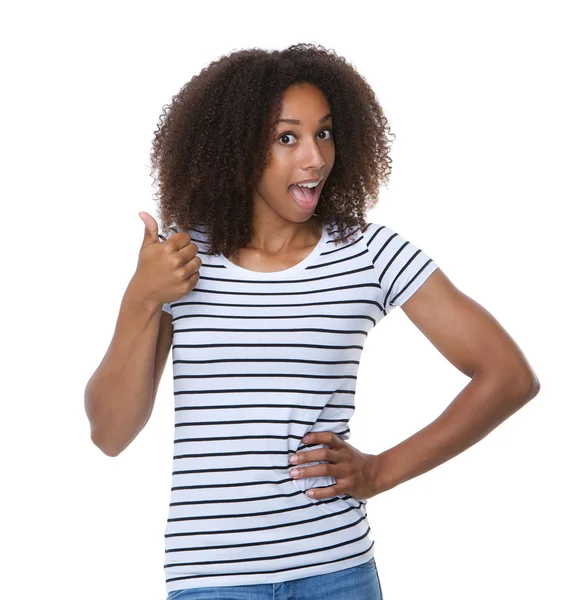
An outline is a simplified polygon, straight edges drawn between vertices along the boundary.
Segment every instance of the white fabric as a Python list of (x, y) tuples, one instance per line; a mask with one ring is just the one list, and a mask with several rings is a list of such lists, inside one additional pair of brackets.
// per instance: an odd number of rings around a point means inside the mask
[(374, 556), (374, 544), (367, 518), (366, 501), (343, 494), (324, 500), (313, 500), (304, 493), (307, 489), (334, 485), (335, 477), (290, 478), (290, 454), (320, 448), (303, 444), (300, 439), (309, 431), (332, 431), (344, 439), (351, 438), (349, 421), (355, 410), (355, 390), (360, 357), (368, 331), (396, 306), (402, 306), (439, 266), (424, 252), (386, 226), (369, 222), (363, 231), (355, 227), (350, 240), (337, 246), (326, 230), (314, 250), (298, 265), (280, 272), (260, 273), (241, 268), (222, 256), (208, 254), (204, 226), (188, 230), (202, 260), (199, 282), (187, 296), (162, 307), (173, 316), (173, 365), (175, 408), (175, 429), (172, 483), (165, 537), (165, 569), (167, 592), (188, 588), (274, 583), (332, 572), (365, 563)]

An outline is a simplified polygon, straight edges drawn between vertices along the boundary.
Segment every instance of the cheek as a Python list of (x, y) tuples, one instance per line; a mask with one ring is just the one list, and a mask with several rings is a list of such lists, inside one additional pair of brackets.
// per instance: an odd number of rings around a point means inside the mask
[(287, 190), (288, 182), (291, 176), (289, 170), (286, 165), (278, 161), (274, 158), (270, 164), (269, 168), (266, 168), (258, 184), (258, 188), (261, 193), (270, 195), (277, 194), (281, 194)]
[(328, 164), (330, 169), (334, 163), (335, 157), (335, 146), (333, 141), (328, 148), (327, 146), (327, 149), (325, 153), (323, 153)]

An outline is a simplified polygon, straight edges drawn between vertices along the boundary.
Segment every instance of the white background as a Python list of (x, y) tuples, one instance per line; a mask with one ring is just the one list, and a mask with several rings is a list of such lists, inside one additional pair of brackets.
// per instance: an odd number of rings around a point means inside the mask
[[(82, 393), (110, 343), (123, 293), (135, 268), (144, 230), (138, 211), (156, 214), (148, 166), (151, 140), (162, 108), (186, 81), (217, 57), (243, 48), (281, 49), (298, 42), (317, 42), (347, 58), (372, 85), (395, 133), (392, 176), (369, 220), (389, 226), (430, 255), (458, 288), (488, 309), (519, 344), (542, 382), (539, 395), (475, 446), (442, 465), (368, 501), (368, 511), (380, 577), (386, 600), (453, 599), (584, 598), (582, 578), (582, 390), (582, 223), (584, 140), (582, 75), (583, 37), (577, 2), (461, 1), (339, 4), (328, 2), (178, 2), (20, 3), (2, 11), (2, 177), (4, 221), (2, 240), (4, 341), (0, 437), (4, 486), (1, 516), (3, 557), (0, 597), (119, 600), (163, 600), (164, 531), (170, 493), (173, 445), (172, 367), (169, 359), (150, 422), (118, 458), (106, 457), (91, 441)], [(468, 382), (397, 308), (368, 337), (360, 367), (351, 443), (366, 453), (382, 453), (434, 420)]]

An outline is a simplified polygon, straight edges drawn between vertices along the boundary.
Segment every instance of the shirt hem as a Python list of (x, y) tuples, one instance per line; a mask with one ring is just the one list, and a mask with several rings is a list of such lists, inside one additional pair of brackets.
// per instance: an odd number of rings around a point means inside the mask
[(351, 559), (341, 560), (332, 563), (324, 564), (313, 567), (298, 567), (298, 571), (295, 575), (290, 571), (284, 571), (270, 574), (252, 575), (244, 575), (217, 577), (212, 576), (207, 579), (214, 579), (213, 583), (198, 585), (196, 579), (190, 580), (186, 578), (182, 580), (178, 580), (166, 582), (166, 590), (167, 594), (175, 591), (186, 589), (196, 589), (212, 587), (225, 587), (255, 585), (281, 583), (331, 573), (361, 565), (371, 560), (374, 556), (374, 545), (371, 549), (364, 554)]

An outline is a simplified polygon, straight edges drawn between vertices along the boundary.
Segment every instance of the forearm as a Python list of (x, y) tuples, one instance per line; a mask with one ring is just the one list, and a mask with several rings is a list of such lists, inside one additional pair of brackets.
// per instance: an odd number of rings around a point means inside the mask
[(152, 410), (155, 350), (160, 323), (160, 306), (144, 300), (140, 288), (131, 280), (122, 300), (112, 341), (101, 363), (87, 384), (85, 392), (85, 407), (90, 422), (92, 439), (105, 453), (114, 456), (128, 445), (141, 430), (147, 421)]
[(472, 379), (438, 418), (421, 430), (399, 444), (377, 456), (376, 486), (380, 493), (388, 490), (406, 481), (422, 474), (451, 459), (479, 441), (520, 408), (538, 392), (534, 388), (530, 390), (523, 385), (504, 384), (491, 376), (477, 376)]

